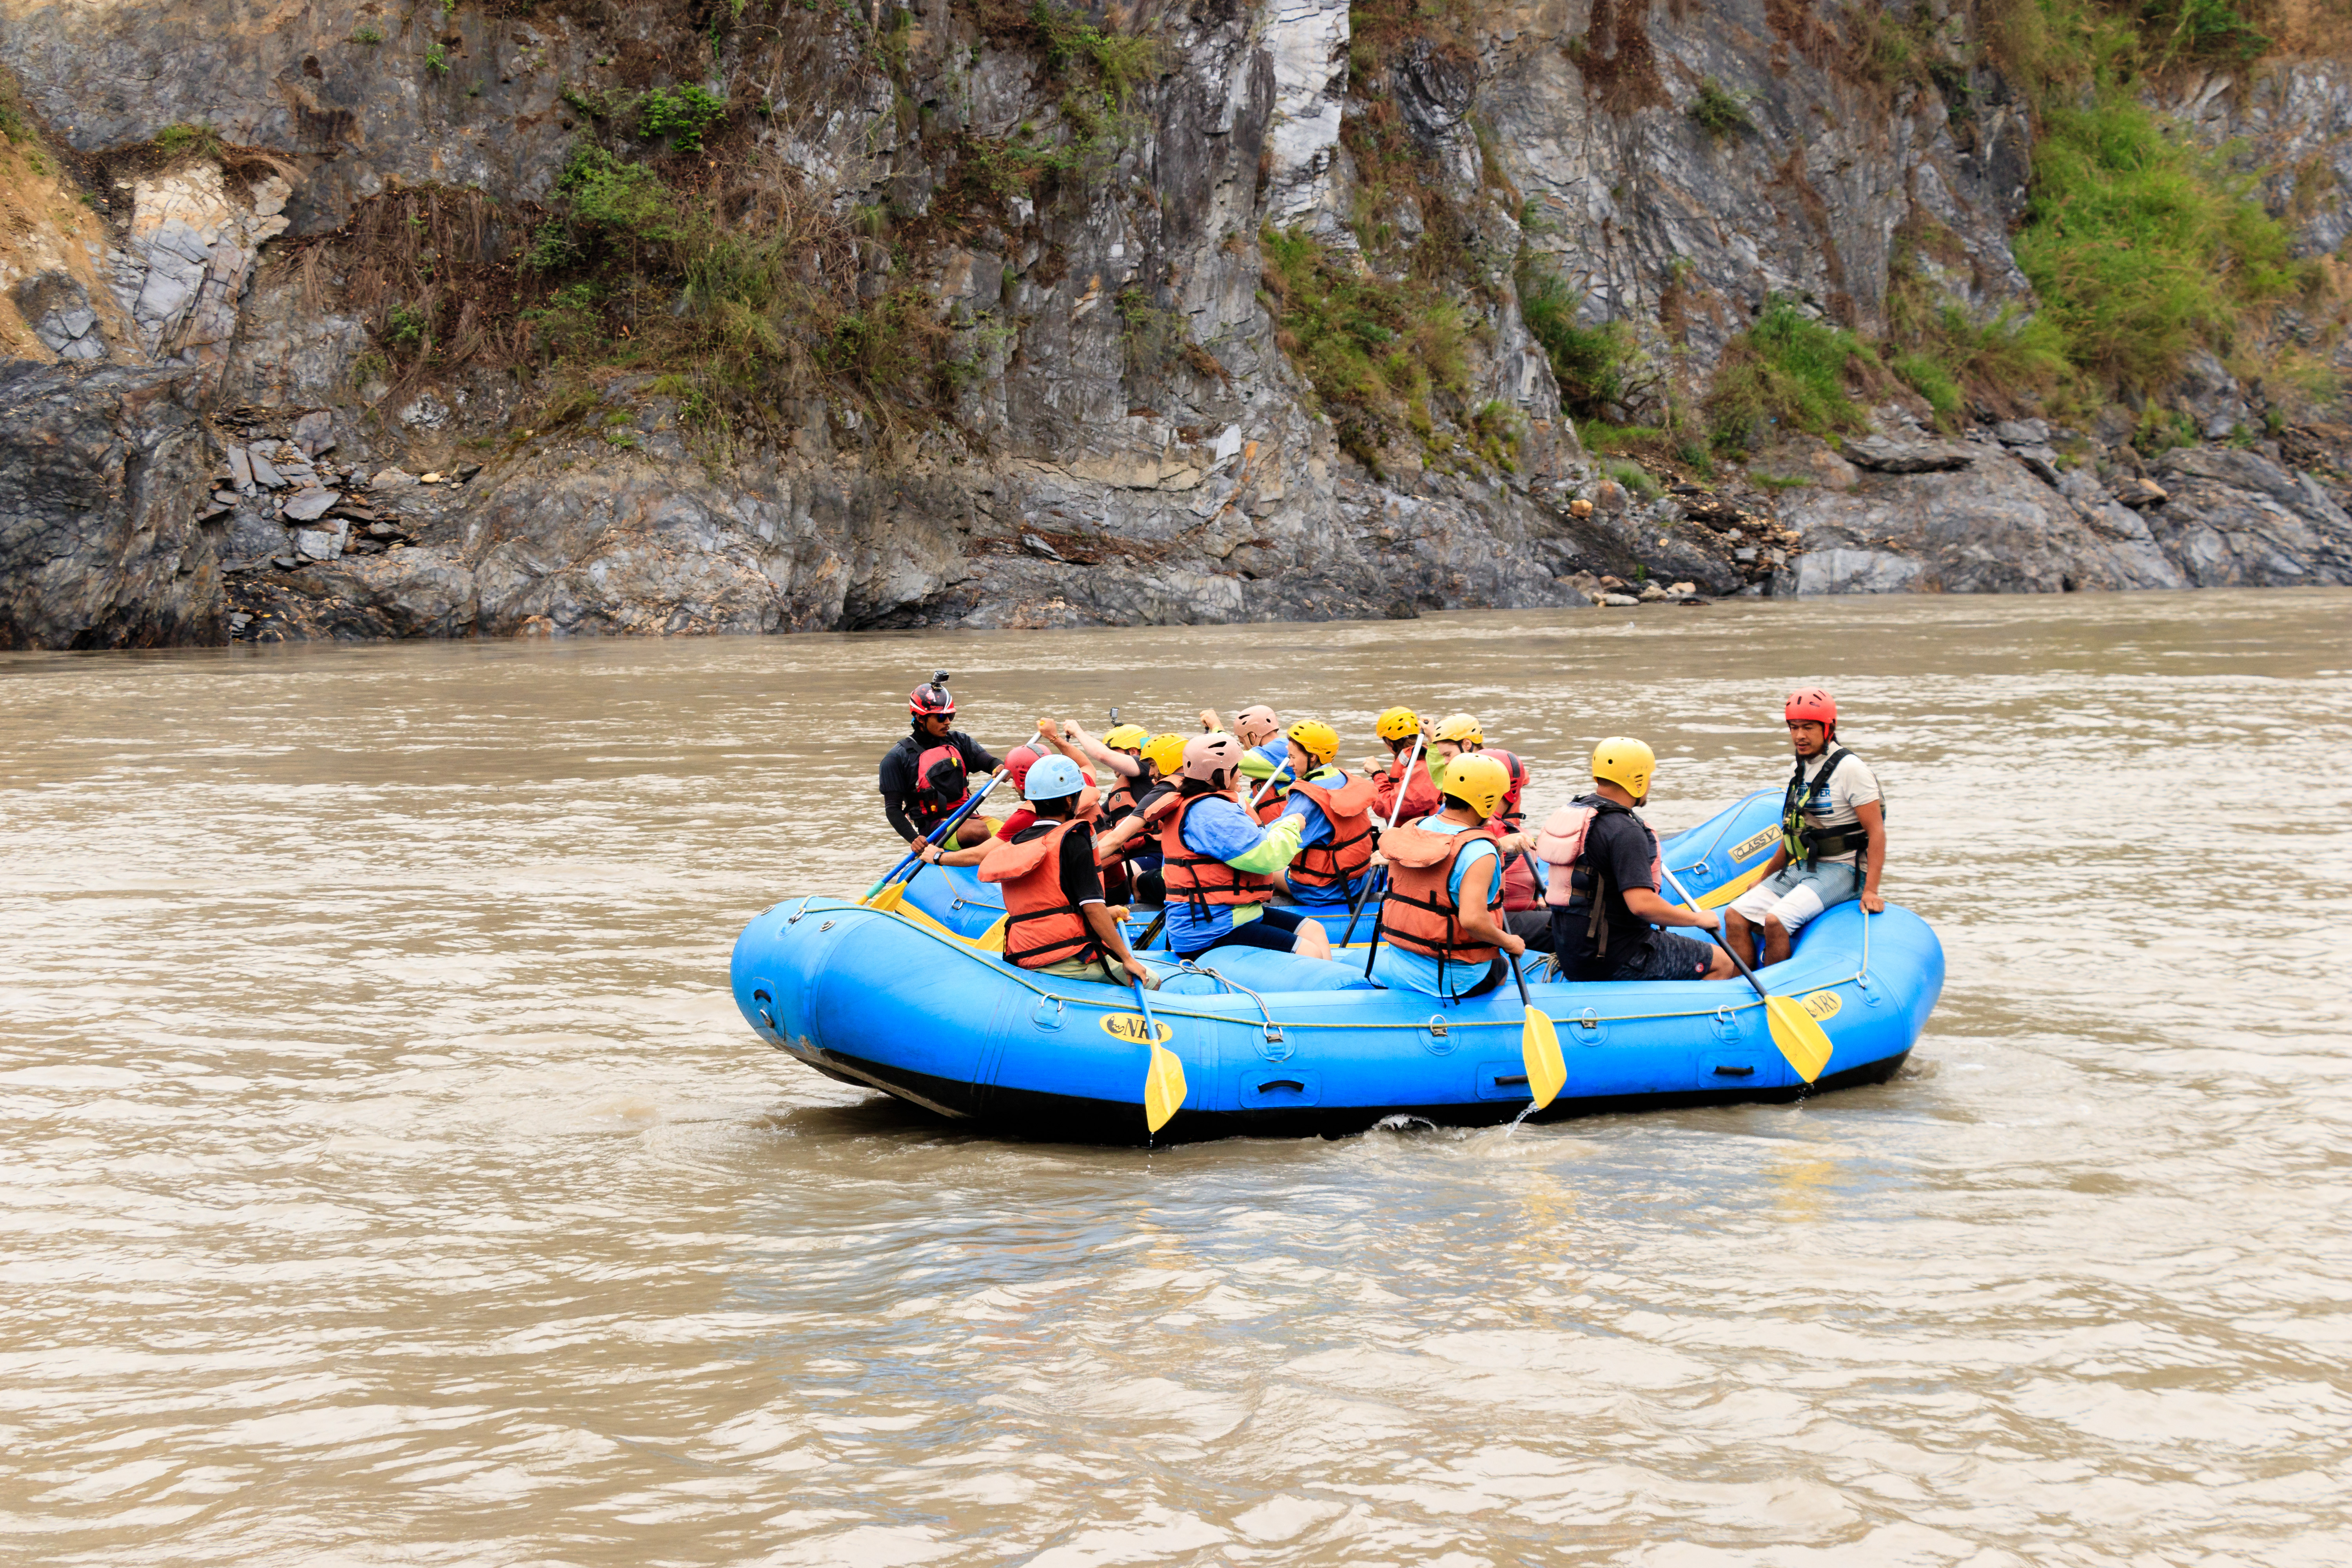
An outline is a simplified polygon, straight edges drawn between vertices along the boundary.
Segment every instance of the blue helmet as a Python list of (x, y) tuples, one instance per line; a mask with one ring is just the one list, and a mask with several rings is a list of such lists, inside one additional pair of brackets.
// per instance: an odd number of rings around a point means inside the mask
[(1044, 758), (1030, 767), (1024, 782), (1024, 796), (1033, 803), (1063, 798), (1078, 794), (1085, 786), (1085, 778), (1078, 765), (1067, 758), (1056, 755)]

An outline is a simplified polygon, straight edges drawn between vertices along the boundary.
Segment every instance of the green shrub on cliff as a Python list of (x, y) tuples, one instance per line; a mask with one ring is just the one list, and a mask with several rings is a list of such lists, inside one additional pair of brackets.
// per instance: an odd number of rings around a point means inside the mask
[(1775, 427), (1822, 436), (1861, 427), (1865, 421), (1848, 391), (1849, 377), (1880, 368), (1876, 354), (1850, 331), (1808, 317), (1795, 300), (1775, 296), (1748, 331), (1730, 340), (1706, 405), (1712, 438), (1718, 450), (1753, 448)]
[(646, 93), (637, 105), (637, 135), (645, 141), (667, 139), (674, 150), (683, 152), (699, 151), (705, 132), (727, 114), (726, 100), (696, 84), (688, 83), (670, 89), (656, 89)]
[(1579, 300), (1556, 272), (1524, 268), (1518, 280), (1521, 317), (1531, 333), (1544, 348), (1560, 394), (1563, 411), (1579, 421), (1615, 419), (1622, 413), (1627, 395), (1627, 368), (1635, 352), (1632, 333), (1621, 321), (1587, 327), (1579, 319)]
[(1458, 398), (1467, 390), (1465, 346), (1469, 331), (1460, 309), (1432, 283), (1411, 276), (1393, 283), (1360, 272), (1348, 258), (1335, 258), (1302, 229), (1278, 230), (1262, 231), (1264, 300), (1276, 321), (1276, 342), (1307, 379), (1346, 450), (1378, 471), (1380, 449), (1411, 433), (1429, 443), (1435, 430), (1431, 400), (1440, 395)]
[(2291, 257), (2292, 237), (2214, 158), (2173, 138), (2156, 116), (2124, 87), (2105, 83), (2086, 108), (2056, 103), (2045, 109), (2026, 222), (2014, 242), (2015, 252), (2075, 367), (2126, 387), (2154, 384), (2173, 374), (2189, 350), (2202, 343), (2225, 343), (2242, 311), (2285, 300), (2306, 286), (2312, 269)]

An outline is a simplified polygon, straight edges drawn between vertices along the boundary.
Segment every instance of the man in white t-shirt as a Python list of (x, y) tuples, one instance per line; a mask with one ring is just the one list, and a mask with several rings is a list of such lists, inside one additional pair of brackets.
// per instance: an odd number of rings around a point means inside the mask
[(1783, 839), (1758, 884), (1727, 906), (1726, 935), (1744, 955), (1755, 953), (1756, 927), (1762, 930), (1764, 964), (1788, 958), (1797, 931), (1826, 910), (1857, 898), (1867, 913), (1882, 912), (1885, 905), (1878, 891), (1887, 846), (1881, 788), (1867, 763), (1835, 742), (1836, 706), (1830, 693), (1815, 687), (1790, 696), (1784, 714), (1797, 763), (1783, 802)]

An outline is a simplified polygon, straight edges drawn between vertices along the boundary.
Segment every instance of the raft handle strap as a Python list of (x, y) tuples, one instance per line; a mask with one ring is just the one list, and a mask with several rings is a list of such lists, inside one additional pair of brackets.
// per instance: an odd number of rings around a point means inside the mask
[(800, 909), (786, 920), (786, 925), (794, 924), (809, 912), (809, 905), (817, 895), (808, 895), (802, 900)]
[(1269, 1010), (1259, 994), (1229, 979), (1214, 969), (1197, 965), (1191, 961), (1184, 961), (1179, 966), (1185, 971), (1204, 975), (1228, 990), (1248, 996), (1262, 1014), (1265, 1040), (1268, 1044), (1282, 1044), (1285, 1038), (1282, 1027), (1273, 1020)]

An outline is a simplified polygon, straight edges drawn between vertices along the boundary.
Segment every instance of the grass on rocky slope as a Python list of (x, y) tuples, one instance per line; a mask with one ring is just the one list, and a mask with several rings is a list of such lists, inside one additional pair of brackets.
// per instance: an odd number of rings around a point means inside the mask
[(2044, 111), (2027, 218), (2013, 246), (2072, 365), (2098, 380), (2127, 387), (2148, 387), (2174, 373), (2191, 348), (2226, 345), (2242, 316), (2303, 293), (2315, 273), (2291, 254), (2292, 237), (2214, 158), (2181, 142), (2122, 84), (2103, 84), (2088, 106), (2053, 105)]
[(1393, 283), (1357, 270), (1349, 258), (1333, 256), (1304, 231), (1267, 229), (1260, 236), (1265, 301), (1276, 320), (1277, 342), (1308, 380), (1324, 412), (1333, 420), (1341, 447), (1378, 472), (1381, 448), (1409, 435), (1428, 442), (1436, 433), (1432, 400), (1467, 393), (1466, 346), (1469, 333), (1462, 311), (1434, 283), (1411, 276)]

